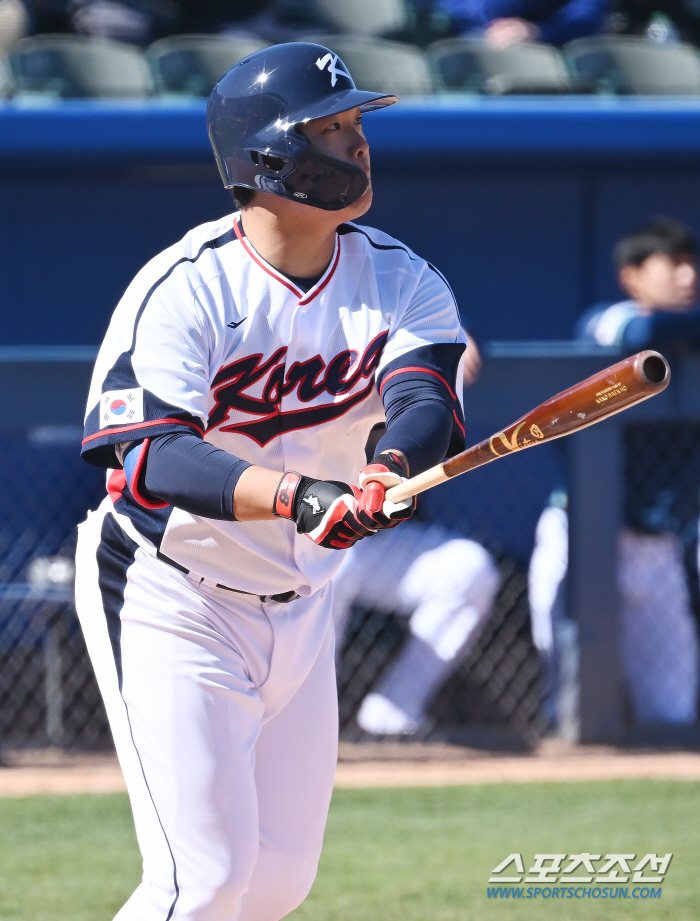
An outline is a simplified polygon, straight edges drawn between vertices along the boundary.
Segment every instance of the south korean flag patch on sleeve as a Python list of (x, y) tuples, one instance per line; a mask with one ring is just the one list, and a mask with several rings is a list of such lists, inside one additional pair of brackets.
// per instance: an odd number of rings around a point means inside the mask
[(144, 421), (143, 396), (143, 388), (132, 388), (123, 390), (109, 391), (102, 394), (100, 401), (100, 429), (115, 426), (139, 423)]

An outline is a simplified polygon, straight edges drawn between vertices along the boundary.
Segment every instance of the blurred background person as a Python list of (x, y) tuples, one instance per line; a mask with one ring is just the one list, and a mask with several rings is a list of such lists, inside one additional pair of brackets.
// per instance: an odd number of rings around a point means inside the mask
[[(361, 541), (349, 551), (333, 582), (333, 611), (339, 655), (353, 605), (408, 618), (408, 636), (397, 657), (378, 683), (362, 701), (357, 717), (359, 727), (372, 734), (409, 734), (428, 727), (426, 710), (435, 692), (473, 648), (490, 613), (500, 584), (500, 576), (494, 560), (484, 547), (441, 526), (424, 520), (419, 497), (416, 514), (401, 527), (376, 534), (364, 549)], [(467, 387), (477, 378), (481, 363), (478, 349), (470, 335), (464, 361), (464, 383)], [(377, 427), (367, 447), (368, 457), (372, 457), (374, 444), (383, 432)]]
[(30, 26), (29, 14), (25, 5), (21, 0), (0, 0), (0, 54), (8, 51), (18, 40), (26, 35)]
[[(92, 37), (122, 41), (144, 46), (159, 38), (175, 34), (204, 33), (217, 34), (231, 29), (254, 33), (258, 17), (268, 16), (272, 22), (284, 22), (284, 12), (278, 10), (280, 3), (275, 0), (23, 0), (0, 0), (0, 30), (2, 26), (2, 5), (6, 3), (23, 6), (27, 17), (29, 30), (34, 33), (60, 33), (71, 32)], [(285, 41), (283, 28), (279, 40)]]
[[(698, 643), (695, 611), (698, 596), (697, 537), (699, 472), (691, 468), (671, 477), (666, 465), (657, 463), (650, 449), (650, 437), (683, 438), (688, 427), (681, 423), (632, 424), (627, 428), (624, 527), (619, 539), (618, 581), (620, 596), (621, 655), (629, 698), (636, 723), (690, 724), (696, 720), (698, 689)], [(630, 354), (649, 347), (660, 348), (668, 356), (700, 346), (700, 312), (697, 308), (697, 242), (690, 228), (670, 218), (656, 218), (620, 240), (615, 249), (619, 283), (628, 298), (613, 304), (596, 306), (581, 317), (576, 330), (579, 339), (606, 346), (617, 345)], [(566, 634), (565, 583), (568, 564), (568, 524), (565, 491), (556, 490), (538, 523), (529, 570), (529, 591), (534, 643), (539, 650), (548, 686), (548, 713), (556, 723), (559, 701), (562, 636)]]
[(620, 287), (629, 297), (617, 303), (597, 305), (582, 315), (577, 324), (575, 333), (577, 338), (608, 346), (617, 345), (631, 352), (646, 348), (669, 348), (676, 352), (700, 347), (700, 312), (697, 308), (697, 241), (691, 229), (672, 218), (658, 217), (621, 239), (615, 248), (614, 254)]
[(609, 0), (437, 0), (436, 9), (448, 17), (453, 34), (469, 37), (481, 37), (489, 44), (495, 47), (505, 47), (523, 41), (537, 41), (557, 45), (561, 45), (576, 38), (597, 34), (603, 31), (609, 8)]

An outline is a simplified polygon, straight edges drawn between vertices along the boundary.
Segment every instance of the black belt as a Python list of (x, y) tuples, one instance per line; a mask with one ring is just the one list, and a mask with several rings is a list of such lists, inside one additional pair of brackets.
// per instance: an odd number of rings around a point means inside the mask
[[(273, 601), (279, 603), (288, 603), (302, 597), (294, 591), (289, 591), (284, 593), (269, 595), (259, 595), (230, 587), (219, 583), (215, 583), (217, 588), (232, 592), (238, 593), (260, 598), (264, 602)], [(184, 574), (189, 575), (191, 571), (163, 554), (158, 550), (156, 555), (158, 559), (173, 567)]]

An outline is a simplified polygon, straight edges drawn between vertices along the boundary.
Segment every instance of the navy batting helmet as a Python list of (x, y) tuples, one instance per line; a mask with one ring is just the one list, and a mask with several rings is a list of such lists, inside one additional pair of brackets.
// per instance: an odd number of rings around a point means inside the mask
[(396, 96), (358, 90), (342, 61), (326, 47), (310, 43), (295, 42), (272, 46), (248, 56), (233, 66), (211, 91), (207, 111), (208, 131), (225, 188), (240, 186), (266, 192), (326, 210), (337, 210), (351, 205), (363, 195), (368, 186), (368, 180), (362, 168), (316, 152), (297, 126), (310, 120), (335, 114), (357, 107), (363, 112), (384, 107), (398, 101)]

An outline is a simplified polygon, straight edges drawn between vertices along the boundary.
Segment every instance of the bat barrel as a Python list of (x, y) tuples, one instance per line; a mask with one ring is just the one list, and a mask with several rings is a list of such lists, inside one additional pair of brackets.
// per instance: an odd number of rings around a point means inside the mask
[(549, 399), (505, 429), (482, 442), (405, 482), (386, 491), (386, 498), (394, 502), (399, 502), (458, 475), (515, 452), (565, 436), (607, 418), (657, 394), (666, 388), (670, 380), (670, 368), (665, 358), (657, 352), (646, 349), (603, 370)]
[(659, 353), (651, 350), (642, 352), (637, 355), (638, 373), (648, 384), (661, 389), (665, 388), (670, 378), (670, 370), (667, 360)]

